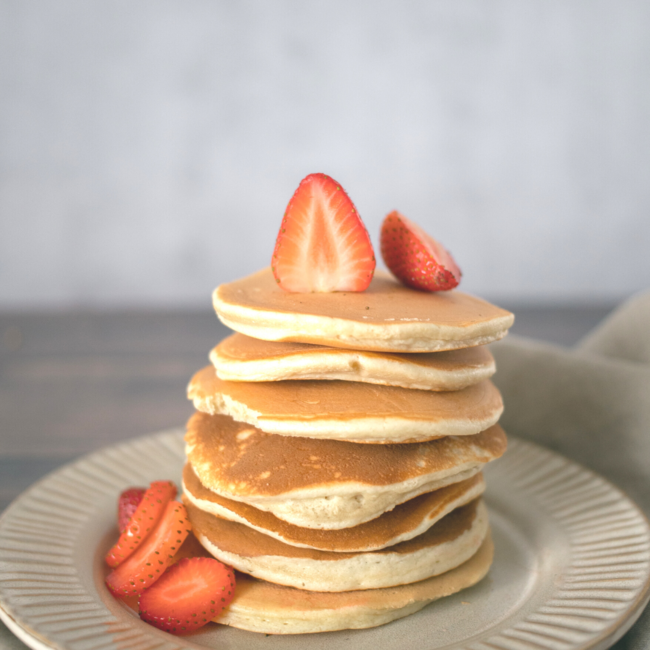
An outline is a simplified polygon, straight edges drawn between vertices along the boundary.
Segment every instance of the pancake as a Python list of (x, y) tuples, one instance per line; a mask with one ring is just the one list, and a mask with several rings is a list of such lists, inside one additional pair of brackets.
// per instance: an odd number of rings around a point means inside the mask
[(493, 545), (489, 533), (480, 548), (467, 562), (443, 574), (418, 582), (390, 588), (333, 593), (304, 591), (259, 580), (245, 574), (237, 574), (237, 586), (233, 600), (227, 609), (217, 618), (216, 622), (249, 631), (268, 634), (301, 634), (376, 627), (418, 611), (433, 601), (451, 595), (474, 585), (484, 578), (490, 567), (493, 557)]
[(402, 387), (412, 389), (443, 391), (459, 390), (491, 377), (495, 371), (494, 359), (486, 346), (482, 346), (442, 352), (416, 354), (398, 353), (385, 353), (351, 350), (299, 343), (263, 341), (237, 333), (226, 338), (210, 352), (210, 358), (220, 379), (230, 381), (259, 382), (290, 380), (340, 380)]
[(196, 507), (210, 514), (246, 525), (251, 528), (292, 546), (335, 552), (358, 552), (382, 549), (413, 538), (421, 534), (453, 510), (468, 503), (482, 494), (485, 488), (483, 477), (480, 473), (471, 478), (409, 500), (377, 518), (354, 527), (337, 530), (318, 530), (300, 527), (284, 522), (273, 515), (243, 503), (222, 497), (203, 487), (190, 465), (186, 464), (183, 471), (183, 491), (186, 498)]
[(487, 463), (501, 456), (506, 448), (506, 436), (498, 424), (474, 436), (448, 437), (429, 442), (392, 445), (359, 445), (346, 442), (271, 435), (226, 416), (195, 413), (188, 422), (186, 437), (187, 458), (203, 486), (222, 496), (249, 504), (297, 526), (321, 529), (337, 529), (355, 526), (375, 518), (399, 504), (422, 494), (472, 477)]
[(488, 531), (487, 510), (481, 500), (477, 499), (451, 512), (421, 535), (391, 547), (375, 551), (356, 553), (330, 552), (291, 546), (241, 524), (220, 518), (198, 509), (186, 500), (188, 515), (196, 538), (214, 557), (238, 570), (267, 581), (310, 591), (336, 592), (390, 587), (419, 581), (448, 571), (468, 560), (480, 547)]
[(514, 321), (513, 314), (482, 300), (457, 291), (421, 292), (404, 286), (387, 273), (377, 271), (368, 289), (363, 292), (309, 293), (289, 293), (278, 287), (269, 267), (247, 277), (218, 287), (213, 294), (213, 305), (221, 321), (233, 330), (257, 339), (309, 343), (349, 349), (397, 352), (431, 352), (483, 345), (502, 338)]
[(253, 383), (224, 381), (218, 378), (213, 366), (208, 366), (193, 376), (188, 387), (188, 395), (197, 410), (211, 414), (222, 413), (257, 427), (264, 432), (282, 435), (339, 440), (362, 443), (402, 443), (429, 440), (446, 436), (474, 435), (497, 423), (504, 407), (499, 391), (488, 379), (459, 391), (437, 392), (341, 381), (290, 381)]

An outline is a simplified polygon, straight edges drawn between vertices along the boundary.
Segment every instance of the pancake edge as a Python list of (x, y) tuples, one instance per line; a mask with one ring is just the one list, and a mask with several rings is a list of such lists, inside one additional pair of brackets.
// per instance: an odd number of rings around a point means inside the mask
[[(421, 581), (451, 570), (462, 564), (474, 555), (483, 542), (489, 529), (487, 509), (482, 499), (479, 499), (471, 526), (454, 539), (408, 553), (391, 552), (390, 547), (378, 552), (361, 552), (347, 558), (319, 560), (281, 555), (244, 556), (221, 549), (193, 524), (193, 531), (197, 539), (206, 550), (218, 560), (240, 571), (266, 581), (308, 591), (325, 592), (344, 592), (393, 587)], [(325, 552), (332, 557), (337, 553)]]
[[(361, 483), (351, 486), (354, 490), (346, 495), (342, 490), (311, 488), (302, 489), (298, 494), (287, 493), (277, 496), (243, 496), (218, 491), (208, 486), (204, 486), (222, 496), (245, 503), (271, 513), (290, 524), (309, 528), (333, 530), (355, 526), (375, 518), (399, 504), (422, 494), (472, 477), (483, 469), (485, 462), (467, 463), (467, 467), (440, 472), (436, 478), (426, 475), (385, 486), (369, 486)], [(359, 496), (366, 502), (371, 496), (371, 506), (361, 509), (359, 505)]]
[(187, 393), (196, 410), (211, 415), (227, 415), (237, 421), (249, 424), (268, 434), (319, 439), (326, 439), (365, 444), (388, 444), (422, 442), (450, 436), (471, 436), (488, 429), (498, 423), (504, 409), (503, 400), (499, 392), (490, 381), (495, 399), (495, 404), (488, 416), (482, 418), (474, 417), (431, 420), (408, 418), (402, 416), (358, 417), (351, 416), (343, 419), (314, 418), (279, 418), (269, 415), (264, 415), (226, 394), (197, 395), (193, 378), (188, 386)]
[[(219, 378), (226, 381), (259, 382), (295, 380), (334, 380), (358, 382), (420, 390), (445, 391), (460, 390), (492, 377), (497, 369), (493, 358), (483, 365), (468, 366), (455, 370), (447, 370), (410, 363), (406, 360), (371, 356), (365, 351), (346, 350), (351, 356), (331, 355), (322, 351), (288, 355), (279, 362), (275, 358), (240, 361), (221, 355), (217, 346), (210, 351), (209, 357)], [(313, 368), (321, 368), (316, 373)]]
[[(395, 323), (379, 326), (334, 318), (306, 315), (284, 314), (234, 306), (219, 302), (215, 291), (213, 301), (215, 310), (222, 323), (233, 330), (254, 338), (271, 341), (285, 341), (327, 345), (332, 347), (359, 350), (385, 352), (431, 352), (451, 350), (488, 344), (504, 338), (514, 321), (514, 315), (500, 317), (489, 322), (493, 327), (475, 327), (480, 332), (475, 335), (463, 337), (465, 328), (446, 327), (429, 323)], [(381, 330), (388, 327), (392, 330), (389, 334)], [(494, 330), (484, 334), (484, 328)], [(323, 319), (330, 327), (323, 327)]]
[[(356, 592), (344, 592), (340, 594), (311, 592), (306, 606), (299, 590), (279, 587), (245, 577), (230, 606), (217, 618), (215, 622), (251, 632), (282, 635), (327, 632), (348, 629), (365, 629), (382, 625), (419, 611), (431, 603), (471, 587), (481, 581), (488, 573), (494, 558), (494, 546), (490, 532), (474, 556), (463, 564), (448, 572), (420, 582), (400, 587)], [(286, 594), (285, 602), (277, 602)]]
[[(441, 508), (435, 518), (427, 514), (419, 525), (396, 536), (387, 540), (383, 544), (364, 548), (356, 547), (349, 547), (337, 549), (341, 552), (357, 552), (379, 550), (411, 539), (425, 532), (438, 521), (453, 510), (466, 504), (482, 495), (485, 490), (485, 482), (483, 478), (458, 498), (448, 502)], [(182, 494), (197, 508), (209, 514), (242, 524), (285, 543), (296, 547), (327, 551), (332, 551), (331, 548), (292, 541), (273, 530), (255, 525), (247, 518), (215, 502), (198, 498), (188, 490), (186, 483), (182, 481)], [(380, 517), (395, 510), (385, 511)], [(404, 504), (398, 504), (397, 508)]]

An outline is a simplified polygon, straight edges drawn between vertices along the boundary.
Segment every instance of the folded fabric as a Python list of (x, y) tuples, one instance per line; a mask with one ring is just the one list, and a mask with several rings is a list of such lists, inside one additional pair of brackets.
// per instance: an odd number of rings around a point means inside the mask
[[(506, 431), (552, 449), (596, 471), (621, 488), (650, 516), (650, 292), (627, 301), (573, 348), (566, 348), (519, 337), (511, 336), (491, 346), (498, 368), (494, 381), (503, 393), (505, 409), (501, 422)], [(634, 626), (614, 647), (623, 650), (638, 650), (650, 648), (650, 607)]]

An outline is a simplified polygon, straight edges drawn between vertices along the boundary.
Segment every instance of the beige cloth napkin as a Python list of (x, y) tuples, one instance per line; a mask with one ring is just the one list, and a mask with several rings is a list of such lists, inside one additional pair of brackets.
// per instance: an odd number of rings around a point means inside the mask
[[(506, 431), (553, 449), (601, 474), (620, 487), (650, 516), (650, 292), (634, 298), (624, 304), (574, 347), (570, 349), (512, 336), (492, 346), (498, 369), (495, 380), (504, 397), (505, 409), (501, 422)], [(614, 646), (618, 650), (638, 650), (650, 648), (650, 606), (630, 631)]]

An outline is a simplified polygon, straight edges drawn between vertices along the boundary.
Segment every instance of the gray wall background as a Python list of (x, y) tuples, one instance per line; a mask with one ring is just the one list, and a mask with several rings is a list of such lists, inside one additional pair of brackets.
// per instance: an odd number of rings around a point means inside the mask
[(268, 264), (283, 211), (302, 176), (320, 170), (339, 180), (355, 202), (378, 249), (378, 228), (385, 214), (396, 207), (451, 249), (465, 275), (460, 288), (495, 300), (582, 303), (616, 301), (650, 286), (650, 4), (641, 0), (592, 0), (314, 1), (0, 0), (0, 308), (103, 307), (178, 305), (208, 307), (211, 288)]

